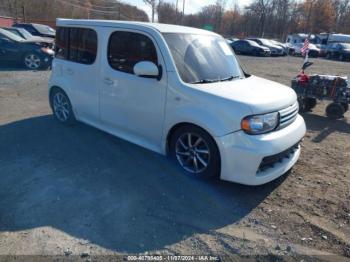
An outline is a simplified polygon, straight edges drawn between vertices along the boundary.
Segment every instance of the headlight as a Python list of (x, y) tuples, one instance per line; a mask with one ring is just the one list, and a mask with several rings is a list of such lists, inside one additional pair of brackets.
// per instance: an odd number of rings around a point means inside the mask
[(49, 55), (54, 55), (54, 51), (52, 49), (45, 47), (41, 48), (41, 51)]
[(271, 113), (262, 115), (254, 115), (245, 117), (241, 122), (241, 127), (246, 133), (255, 135), (260, 134), (266, 133), (273, 130), (278, 126), (279, 122), (279, 114), (280, 113), (276, 112), (275, 113)]

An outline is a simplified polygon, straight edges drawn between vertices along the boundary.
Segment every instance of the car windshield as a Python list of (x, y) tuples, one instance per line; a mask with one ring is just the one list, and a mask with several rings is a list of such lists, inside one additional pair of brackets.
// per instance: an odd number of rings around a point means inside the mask
[(350, 43), (341, 43), (340, 46), (344, 49), (350, 49)]
[(55, 35), (55, 30), (48, 26), (39, 24), (33, 24), (33, 25), (37, 31), (38, 30), (41, 34), (54, 35)]
[(260, 47), (260, 46), (257, 42), (250, 40), (246, 40), (251, 46)]
[(263, 45), (271, 45), (272, 44), (269, 40), (263, 39), (259, 39)]
[(28, 40), (34, 38), (32, 34), (30, 34), (27, 30), (19, 28), (18, 30), (19, 30), (24, 37), (24, 38)]
[(0, 34), (14, 41), (20, 42), (23, 41), (23, 38), (16, 35), (6, 30), (2, 29), (0, 29)]
[(182, 80), (187, 83), (208, 83), (231, 80), (244, 77), (244, 75), (236, 58), (231, 49), (223, 38), (217, 36), (207, 35), (184, 34), (172, 33), (165, 33), (163, 35), (171, 52), (179, 74)]

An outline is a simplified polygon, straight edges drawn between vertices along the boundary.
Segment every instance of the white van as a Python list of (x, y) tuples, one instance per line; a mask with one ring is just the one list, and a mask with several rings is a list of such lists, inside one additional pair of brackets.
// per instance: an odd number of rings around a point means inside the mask
[(65, 124), (71, 124), (76, 120), (89, 124), (126, 140), (162, 154), (169, 154), (186, 172), (203, 177), (220, 176), (221, 179), (249, 185), (258, 185), (271, 181), (288, 171), (296, 162), (300, 153), (300, 142), (306, 131), (304, 120), (298, 113), (297, 96), (291, 88), (268, 80), (246, 74), (241, 68), (232, 50), (221, 36), (208, 31), (180, 26), (134, 22), (59, 19), (57, 22), (56, 57), (53, 62), (52, 76), (49, 82), (49, 100), (56, 119)]

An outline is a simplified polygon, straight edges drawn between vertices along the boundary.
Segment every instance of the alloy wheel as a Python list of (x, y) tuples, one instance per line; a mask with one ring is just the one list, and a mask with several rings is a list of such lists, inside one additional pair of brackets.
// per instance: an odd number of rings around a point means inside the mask
[(26, 56), (24, 60), (26, 67), (32, 69), (38, 69), (41, 65), (41, 61), (40, 57), (36, 56), (38, 55), (32, 54), (30, 54)]
[(175, 149), (176, 157), (181, 166), (188, 172), (197, 174), (203, 172), (208, 166), (210, 162), (210, 153), (209, 146), (203, 138), (197, 134), (191, 133), (186, 133), (180, 136), (176, 142)]
[(53, 98), (53, 106), (55, 115), (60, 121), (65, 122), (69, 119), (70, 110), (69, 107), (69, 103), (66, 97), (66, 96), (59, 92), (55, 94)]

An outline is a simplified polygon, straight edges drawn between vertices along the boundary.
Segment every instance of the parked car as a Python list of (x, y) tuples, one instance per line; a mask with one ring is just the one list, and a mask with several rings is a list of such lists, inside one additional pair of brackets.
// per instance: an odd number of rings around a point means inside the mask
[(55, 38), (55, 30), (50, 27), (46, 25), (31, 23), (17, 23), (13, 25), (13, 27), (22, 28), (23, 28), (28, 31), (28, 32), (34, 36), (44, 37)]
[(333, 43), (328, 46), (326, 50), (326, 57), (329, 59), (336, 59), (341, 61), (350, 60), (350, 43)]
[(280, 41), (273, 40), (269, 40), (272, 44), (280, 47), (283, 49), (283, 54), (284, 56), (288, 55), (288, 45), (284, 43), (278, 42)]
[[(301, 56), (302, 54), (301, 50), (304, 45), (304, 43), (295, 43), (297, 44), (289, 45), (289, 54), (293, 56)], [(320, 49), (316, 47), (317, 46), (309, 42), (309, 57), (319, 57), (320, 55)]]
[(29, 69), (46, 69), (51, 66), (51, 62), (53, 58), (54, 51), (50, 49), (35, 41), (24, 40), (24, 39), (4, 29), (0, 29), (0, 61), (13, 62), (21, 63)]
[(187, 173), (200, 177), (220, 176), (221, 179), (249, 185), (256, 185), (268, 182), (287, 172), (296, 162), (300, 153), (299, 143), (306, 132), (304, 120), (298, 113), (298, 104), (295, 92), (287, 86), (244, 73), (232, 50), (221, 36), (205, 30), (172, 25), (93, 20), (74, 20), (58, 19), (57, 24), (57, 53), (53, 63), (53, 70), (49, 83), (49, 97), (54, 116), (60, 122), (67, 125), (73, 124), (76, 120), (84, 122), (134, 143), (162, 154), (169, 154), (176, 163)]
[(260, 45), (265, 47), (269, 48), (271, 52), (271, 56), (283, 56), (284, 52), (283, 53), (283, 48), (270, 42), (268, 39), (258, 38), (248, 38), (248, 40), (250, 40), (254, 41)]
[(250, 40), (239, 40), (232, 43), (231, 46), (237, 55), (238, 54), (252, 55), (259, 56), (270, 56), (271, 53), (269, 48), (267, 48), (263, 46), (261, 46), (255, 42)]
[(26, 40), (35, 41), (41, 43), (47, 47), (52, 48), (54, 47), (54, 39), (52, 38), (34, 36), (31, 34), (26, 30), (22, 28), (10, 27), (1, 28), (8, 31), (12, 33), (17, 35)]

